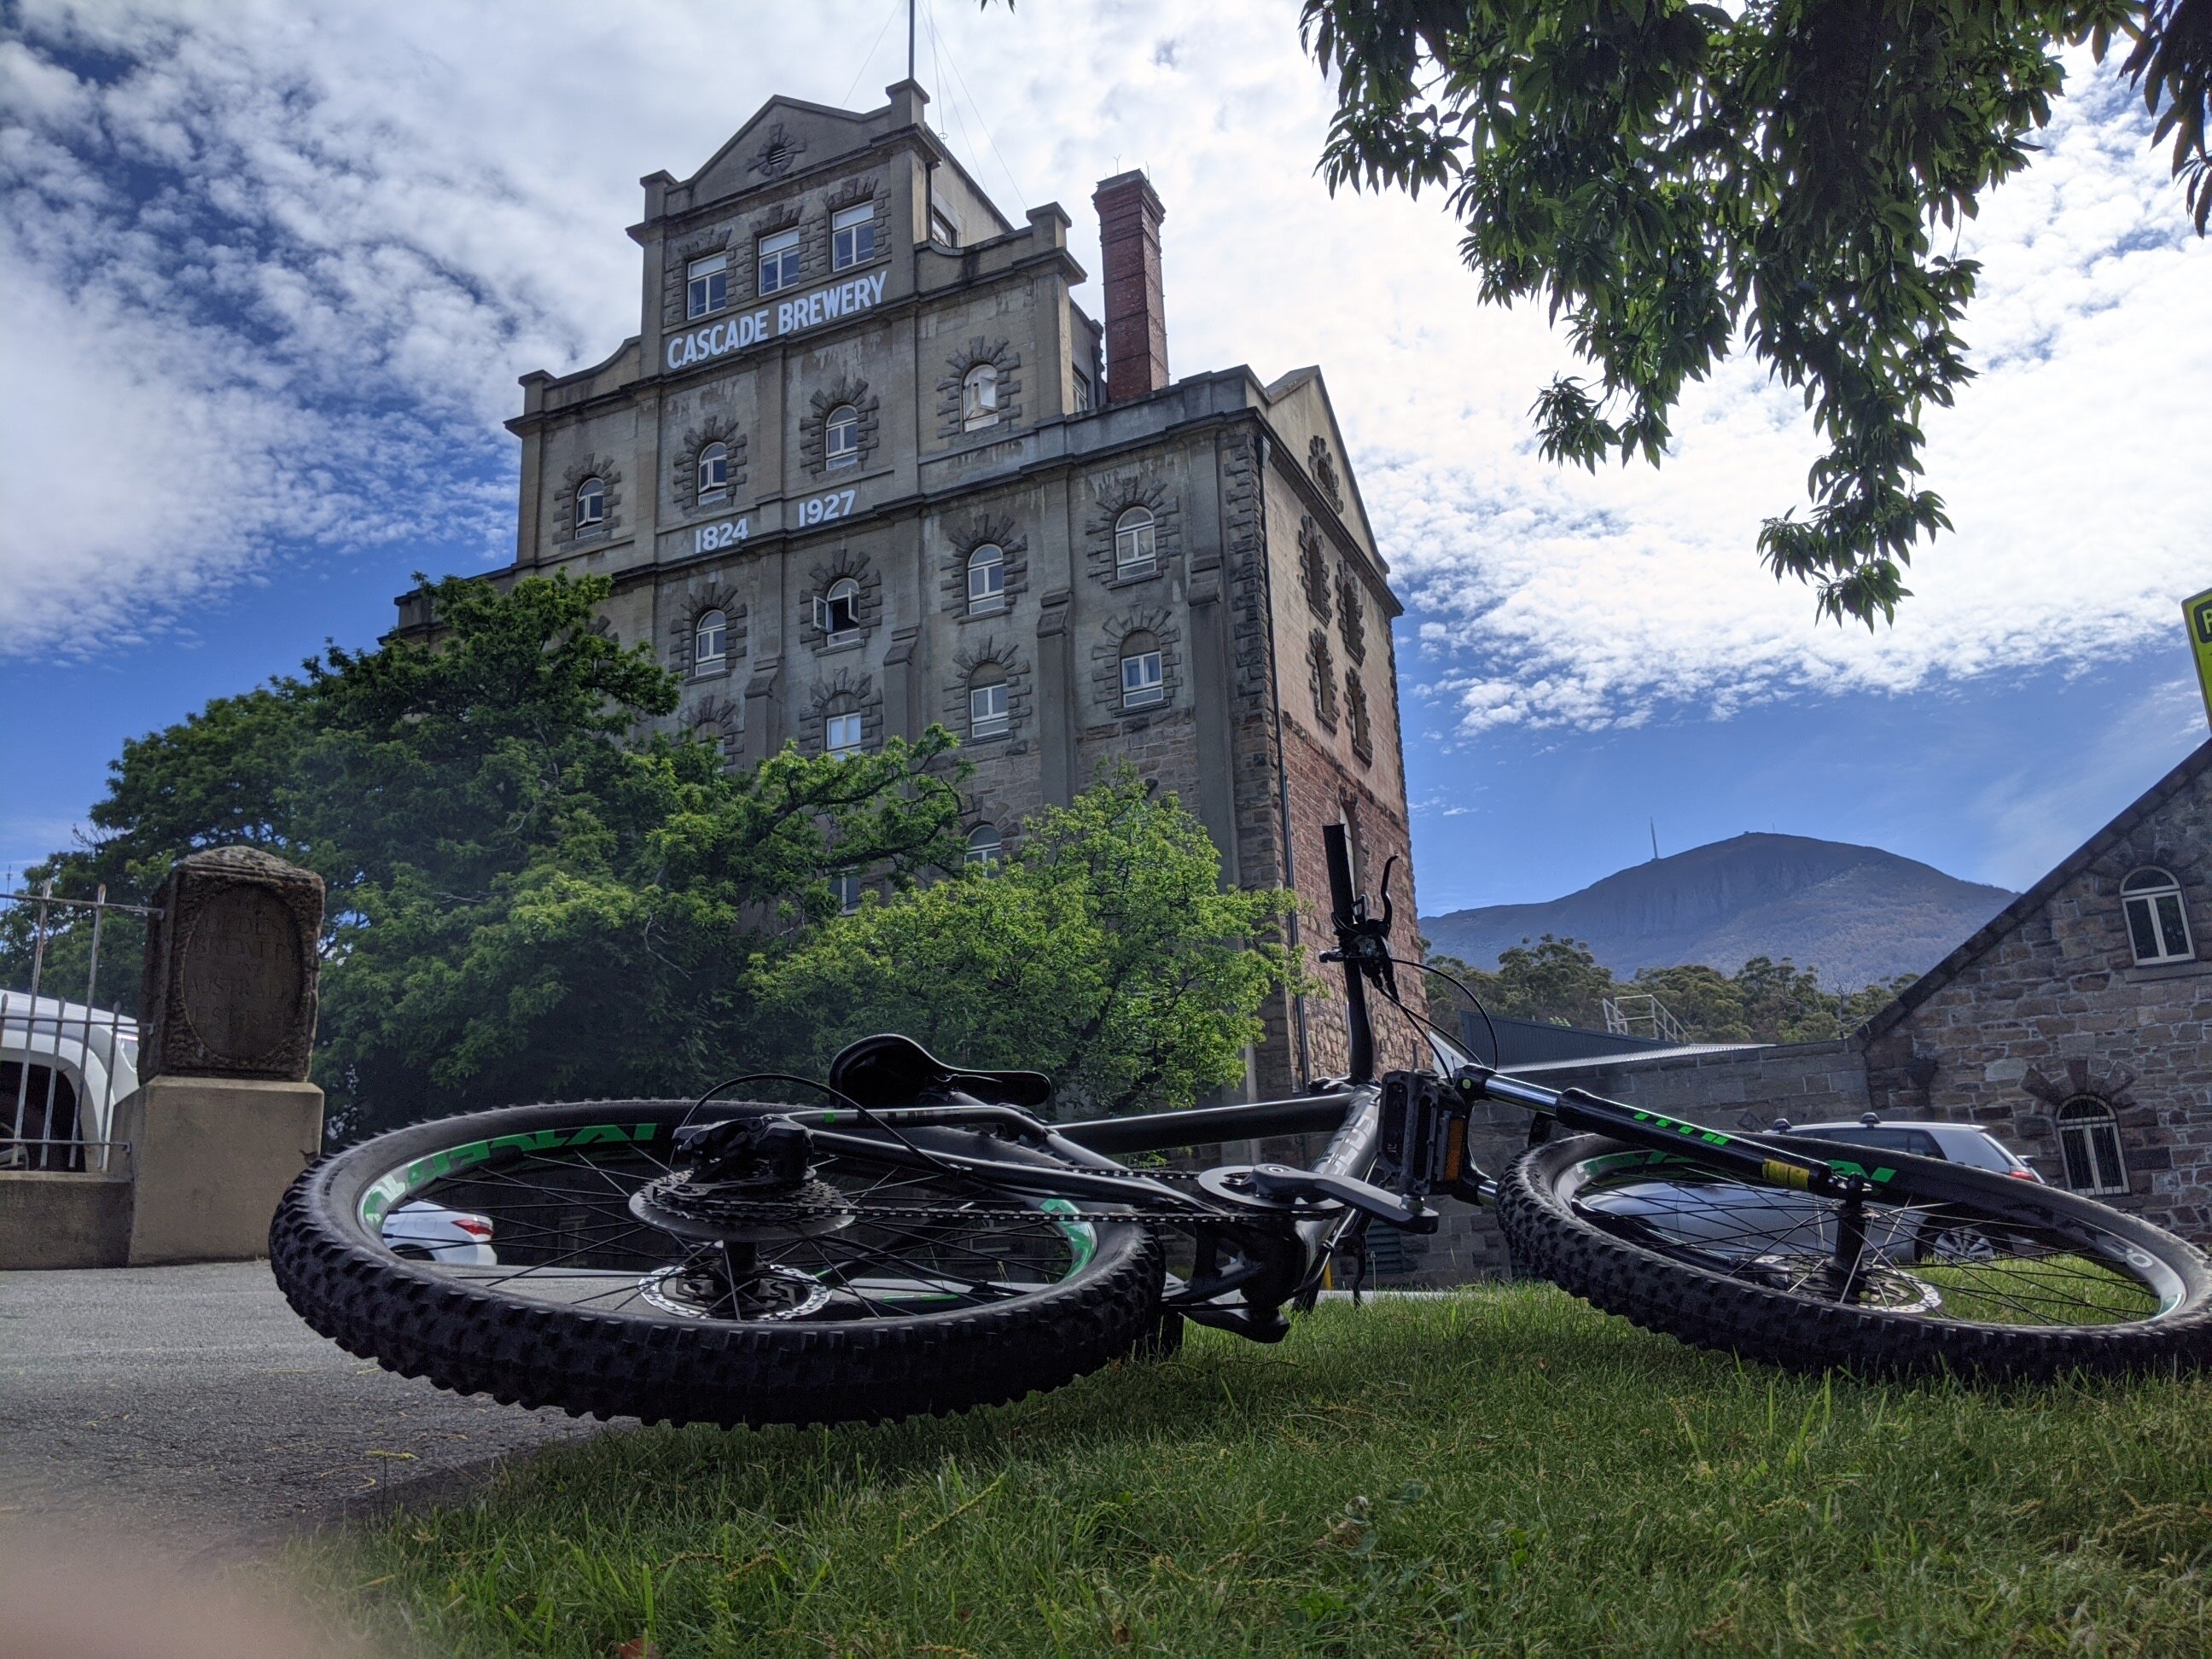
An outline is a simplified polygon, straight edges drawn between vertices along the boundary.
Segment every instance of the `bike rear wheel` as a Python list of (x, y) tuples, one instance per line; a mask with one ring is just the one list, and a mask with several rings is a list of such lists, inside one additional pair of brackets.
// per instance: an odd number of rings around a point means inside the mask
[[(1151, 1328), (1162, 1282), (1162, 1254), (1143, 1224), (1088, 1218), (1066, 1199), (1024, 1199), (890, 1154), (880, 1159), (848, 1150), (817, 1158), (792, 1201), (738, 1206), (710, 1227), (665, 1225), (674, 1132), (691, 1109), (687, 1103), (646, 1101), (524, 1107), (413, 1126), (339, 1152), (297, 1180), (272, 1222), (270, 1257), (280, 1288), (307, 1323), (356, 1354), (447, 1389), (597, 1416), (731, 1425), (878, 1420), (962, 1409), (1060, 1385), (1127, 1352)], [(938, 1153), (1050, 1160), (977, 1130), (931, 1127), (911, 1138)], [(449, 1217), (465, 1248), (421, 1260), (420, 1235)], [(410, 1237), (387, 1243), (385, 1221), (404, 1206)]]
[(2212, 1359), (2212, 1272), (2201, 1251), (2147, 1222), (2067, 1192), (1943, 1161), (1887, 1152), (1851, 1164), (1831, 1143), (1778, 1134), (1763, 1140), (1863, 1175), (1869, 1193), (1857, 1205), (1701, 1165), (1692, 1152), (1656, 1152), (1587, 1135), (1543, 1144), (1518, 1160), (1499, 1187), (1498, 1216), (1516, 1260), (1598, 1307), (1692, 1343), (1796, 1367), (1903, 1375), (1943, 1370), (1992, 1380), (2043, 1379), (2072, 1372), (2118, 1374), (2201, 1365)]

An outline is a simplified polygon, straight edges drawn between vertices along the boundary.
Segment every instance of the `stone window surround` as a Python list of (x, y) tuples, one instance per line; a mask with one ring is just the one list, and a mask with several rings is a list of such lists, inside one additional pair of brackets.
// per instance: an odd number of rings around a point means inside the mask
[(708, 696), (692, 706), (678, 712), (678, 726), (697, 737), (702, 727), (712, 727), (726, 763), (738, 757), (744, 729), (744, 698), (716, 694)]
[(850, 667), (841, 667), (830, 678), (817, 684), (809, 693), (807, 704), (809, 717), (802, 746), (811, 756), (827, 754), (826, 723), (832, 715), (858, 713), (863, 719), (861, 752), (872, 752), (879, 748), (884, 739), (883, 697), (872, 676)]
[[(711, 516), (731, 507), (745, 483), (749, 440), (732, 416), (712, 414), (686, 431), (678, 443), (671, 476), (674, 512), (677, 516)], [(709, 443), (723, 442), (728, 449), (728, 486), (718, 500), (701, 501), (696, 488), (698, 458)]]
[[(860, 648), (866, 643), (883, 613), (881, 593), (883, 578), (867, 555), (842, 550), (829, 561), (811, 566), (799, 605), (798, 638), (818, 653)], [(849, 578), (858, 583), (857, 627), (832, 638), (820, 627), (814, 600), (827, 594), (833, 584)]]
[[(1006, 619), (1014, 612), (1018, 597), (1027, 591), (1027, 538), (1011, 515), (985, 509), (963, 523), (945, 528), (946, 543), (949, 551), (941, 583), (945, 609), (963, 623), (986, 623)], [(972, 612), (968, 609), (967, 562), (975, 549), (987, 543), (996, 544), (1002, 551), (1003, 604), (998, 611)]]
[[(689, 596), (671, 623), (670, 666), (689, 683), (720, 678), (733, 672), (744, 658), (748, 638), (748, 621), (745, 604), (719, 580), (711, 580)], [(721, 609), (726, 619), (727, 636), (723, 667), (699, 672), (692, 662), (697, 619), (708, 611)]]
[(1319, 621), (1327, 624), (1332, 618), (1332, 588), (1324, 556), (1322, 532), (1311, 514), (1302, 514), (1297, 538), (1299, 551), (1298, 570), (1309, 607)]
[(1338, 730), (1340, 716), (1334, 659), (1326, 629), (1316, 628), (1310, 633), (1306, 657), (1309, 672), (1309, 688), (1316, 719), (1322, 727), (1333, 734)]
[[(1179, 503), (1164, 482), (1148, 469), (1091, 481), (1094, 510), (1085, 524), (1084, 557), (1086, 564), (1100, 584), (1109, 589), (1129, 588), (1163, 579), (1181, 553)], [(1120, 517), (1133, 506), (1145, 507), (1153, 515), (1154, 556), (1150, 570), (1123, 574), (1117, 570), (1114, 534)]]
[(1341, 637), (1348, 660), (1355, 664), (1364, 662), (1367, 653), (1364, 623), (1364, 605), (1358, 580), (1348, 564), (1340, 564), (1335, 579), (1335, 597)]
[[(948, 729), (960, 734), (963, 748), (976, 744), (1006, 743), (1022, 735), (1033, 704), (1033, 677), (1030, 666), (1012, 638), (991, 635), (956, 652), (953, 663), (954, 673), (945, 690), (945, 708)], [(978, 738), (969, 734), (969, 691), (976, 672), (987, 667), (996, 667), (1004, 676), (1008, 690), (1007, 730)]]
[[(1121, 614), (1106, 622), (1092, 649), (1094, 702), (1101, 718), (1138, 726), (1176, 709), (1182, 684), (1180, 656), (1181, 630), (1175, 626), (1173, 614), (1165, 605), (1149, 605)], [(1133, 708), (1123, 707), (1120, 666), (1127, 640), (1137, 634), (1150, 634), (1158, 643), (1162, 659), (1163, 696), (1159, 702)]]
[[(561, 484), (555, 493), (551, 540), (558, 546), (610, 540), (622, 522), (623, 474), (611, 458), (595, 453), (586, 454), (562, 472)], [(580, 531), (575, 523), (574, 503), (577, 490), (581, 484), (594, 477), (601, 480), (605, 490), (605, 513), (599, 523)]]
[[(938, 437), (946, 441), (996, 434), (1003, 436), (1005, 428), (1019, 424), (1022, 412), (1020, 356), (1003, 335), (994, 341), (979, 333), (946, 360), (949, 373), (938, 382)], [(969, 428), (963, 416), (963, 388), (968, 374), (980, 364), (990, 364), (997, 372), (996, 418)]]
[[(802, 470), (818, 478), (856, 477), (866, 471), (869, 455), (880, 445), (879, 399), (870, 392), (866, 380), (842, 375), (829, 388), (811, 394), (807, 410), (801, 421), (799, 459)], [(841, 407), (850, 404), (859, 414), (858, 456), (853, 465), (830, 469), (826, 453), (826, 428), (829, 416)]]
[(1347, 665), (1345, 671), (1343, 708), (1352, 751), (1362, 765), (1371, 765), (1374, 755), (1371, 711), (1364, 684), (1357, 665)]

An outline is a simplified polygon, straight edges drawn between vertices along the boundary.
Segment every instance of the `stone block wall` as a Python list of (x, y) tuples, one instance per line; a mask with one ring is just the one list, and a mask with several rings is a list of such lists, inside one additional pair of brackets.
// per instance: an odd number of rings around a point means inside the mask
[[(1877, 1110), (1977, 1121), (2033, 1158), (2047, 1180), (2063, 1178), (2057, 1114), (2068, 1102), (2085, 1097), (2109, 1108), (2118, 1122), (2130, 1189), (2102, 1199), (2199, 1242), (2212, 1238), (2212, 772), (2203, 772), (2157, 808), (2094, 841), (2043, 902), (1921, 999), (1905, 998), (1903, 1018), (1875, 1022), (1869, 1054)], [(2136, 967), (2128, 939), (2119, 884), (2146, 866), (2166, 870), (2179, 879), (2197, 959), (2168, 965)]]

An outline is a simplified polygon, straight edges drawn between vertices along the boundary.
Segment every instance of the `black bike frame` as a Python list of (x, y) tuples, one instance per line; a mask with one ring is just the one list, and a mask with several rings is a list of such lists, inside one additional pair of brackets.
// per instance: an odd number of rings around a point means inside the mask
[[(1283, 1302), (1311, 1298), (1332, 1249), (1394, 1200), (1432, 1228), (1436, 1222), (1419, 1200), (1431, 1190), (1480, 1201), (1495, 1184), (1465, 1159), (1467, 1106), (1485, 1098), (1516, 1103), (1537, 1115), (1531, 1140), (1542, 1139), (1549, 1122), (1661, 1152), (1693, 1148), (1700, 1164), (1829, 1196), (1855, 1197), (1866, 1188), (1856, 1164), (1826, 1162), (1755, 1138), (1731, 1135), (1571, 1090), (1559, 1091), (1485, 1067), (1434, 1038), (1438, 1073), (1393, 1074), (1392, 1088), (1376, 1079), (1369, 986), (1389, 992), (1389, 904), (1377, 920), (1356, 895), (1344, 829), (1327, 825), (1323, 837), (1339, 947), (1323, 957), (1344, 968), (1349, 1073), (1303, 1095), (1273, 1101), (1052, 1125), (1012, 1107), (975, 1103), (879, 1109), (864, 1115), (836, 1108), (789, 1112), (821, 1146), (953, 1171), (1011, 1191), (1123, 1206), (1199, 1230), (1202, 1255), (1225, 1238), (1260, 1264), (1220, 1280), (1224, 1290), (1250, 1292), (1241, 1304), (1215, 1304), (1199, 1281), (1168, 1303), (1198, 1318), (1271, 1340), (1286, 1330), (1277, 1310)], [(1333, 1131), (1328, 1148), (1304, 1174), (1333, 1179), (1352, 1202), (1237, 1205), (1147, 1176), (1116, 1159), (1217, 1144)], [(905, 1141), (906, 1133), (936, 1127), (983, 1128), (1055, 1156), (1059, 1168), (941, 1152)], [(1398, 1114), (1390, 1161), (1396, 1194), (1366, 1183), (1384, 1149), (1386, 1105)], [(1250, 1169), (1283, 1190), (1297, 1187), (1299, 1172), (1275, 1164)]]

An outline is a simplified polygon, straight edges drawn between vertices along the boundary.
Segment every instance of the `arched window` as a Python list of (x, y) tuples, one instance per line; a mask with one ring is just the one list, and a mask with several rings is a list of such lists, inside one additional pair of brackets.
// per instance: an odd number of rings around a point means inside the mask
[(1124, 708), (1138, 708), (1158, 704), (1165, 701), (1163, 657), (1158, 641), (1147, 632), (1130, 634), (1123, 641), (1121, 662), (1121, 702)]
[(972, 430), (995, 423), (998, 419), (998, 370), (993, 363), (979, 362), (969, 369), (963, 378), (962, 386), (962, 412), (963, 429)]
[(726, 666), (727, 646), (727, 618), (721, 609), (710, 609), (701, 614), (695, 623), (693, 665), (694, 672), (708, 672), (719, 670)]
[(579, 533), (602, 526), (605, 521), (606, 492), (605, 481), (596, 476), (586, 479), (578, 485), (574, 497), (574, 527)]
[(2136, 963), (2145, 965), (2191, 960), (2194, 955), (2179, 884), (2173, 876), (2164, 869), (2146, 866), (2128, 876), (2122, 884), (2123, 905)]
[(978, 667), (969, 682), (970, 736), (975, 739), (1005, 735), (1010, 728), (1009, 690), (1004, 669), (997, 664), (987, 664)]
[(817, 601), (817, 623), (822, 632), (832, 641), (859, 630), (860, 592), (858, 580), (849, 576), (836, 580)]
[(728, 486), (728, 446), (719, 441), (707, 445), (699, 453), (697, 463), (698, 498), (702, 502), (720, 499), (726, 495)]
[(1150, 510), (1139, 506), (1128, 508), (1117, 518), (1115, 529), (1115, 574), (1124, 576), (1150, 573), (1156, 560), (1155, 520)]
[(982, 823), (972, 830), (967, 839), (966, 862), (988, 868), (1000, 861), (1003, 853), (1003, 841), (1000, 834), (993, 824)]
[(856, 465), (860, 459), (860, 426), (859, 412), (854, 404), (838, 404), (826, 417), (824, 430), (824, 454), (826, 465), (832, 468)]
[(2078, 1095), (2063, 1103), (2057, 1113), (2057, 1127), (2066, 1182), (2075, 1192), (2091, 1195), (2127, 1193), (2129, 1180), (2115, 1116), (2109, 1104), (2094, 1095)]
[(986, 543), (975, 548), (969, 556), (967, 566), (968, 610), (972, 615), (1000, 611), (1005, 608), (1005, 562), (1002, 549), (995, 544)]

